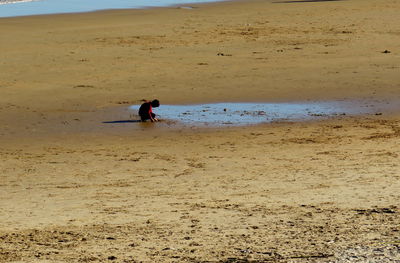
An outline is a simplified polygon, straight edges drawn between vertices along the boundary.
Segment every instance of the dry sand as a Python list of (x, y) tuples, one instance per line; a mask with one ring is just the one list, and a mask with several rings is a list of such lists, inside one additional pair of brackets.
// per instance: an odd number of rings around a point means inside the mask
[(194, 9), (172, 7), (147, 10), (124, 10), (89, 13), (0, 19), (0, 157), (0, 262), (368, 262), (399, 262), (400, 230), (400, 164), (400, 113), (359, 116), (340, 116), (321, 121), (297, 123), (277, 123), (225, 129), (191, 129), (166, 123), (149, 124), (127, 123), (106, 124), (102, 121), (125, 120), (132, 117), (125, 107), (144, 98), (159, 98), (163, 104), (212, 102), (325, 100), (354, 98), (371, 100), (377, 103), (400, 101), (400, 2), (375, 0), (313, 1), (277, 3), (253, 0), (190, 6)]

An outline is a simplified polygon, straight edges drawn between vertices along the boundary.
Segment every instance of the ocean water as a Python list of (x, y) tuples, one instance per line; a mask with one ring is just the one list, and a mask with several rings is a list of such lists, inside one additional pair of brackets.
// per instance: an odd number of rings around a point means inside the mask
[(156, 7), (178, 5), (184, 5), (186, 6), (192, 3), (215, 2), (217, 0), (0, 0), (0, 17), (28, 16), (29, 15), (55, 14), (62, 13), (68, 13), (87, 12), (100, 10), (113, 9), (142, 8)]

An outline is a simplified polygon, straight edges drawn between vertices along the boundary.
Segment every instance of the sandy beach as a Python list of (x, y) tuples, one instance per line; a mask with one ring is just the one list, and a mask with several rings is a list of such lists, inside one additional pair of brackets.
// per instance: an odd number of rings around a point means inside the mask
[[(250, 0), (138, 10), (119, 10), (88, 13), (7, 18), (0, 19), (0, 262), (400, 262), (400, 120), (400, 23), (400, 2), (372, 0), (325, 1), (268, 1)], [(145, 123), (127, 122), (138, 118), (128, 107), (153, 98), (160, 99), (161, 105), (226, 102), (306, 102), (356, 99), (364, 102), (363, 107), (385, 105), (392, 109), (358, 116), (342, 115), (300, 122), (284, 121), (242, 127), (220, 128), (187, 127), (175, 122)]]

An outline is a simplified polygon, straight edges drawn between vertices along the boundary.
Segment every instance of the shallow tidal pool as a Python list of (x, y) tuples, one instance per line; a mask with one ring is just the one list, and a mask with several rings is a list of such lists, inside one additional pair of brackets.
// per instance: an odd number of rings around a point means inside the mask
[[(389, 107), (387, 103), (376, 103), (361, 101), (331, 101), (327, 102), (313, 102), (291, 103), (223, 103), (205, 104), (183, 105), (162, 105), (158, 108), (154, 108), (153, 111), (160, 120), (166, 120), (192, 126), (237, 126), (250, 125), (283, 121), (303, 121), (320, 119), (337, 116), (344, 115), (375, 114), (382, 114), (382, 111), (387, 111)], [(140, 105), (134, 105), (129, 107), (133, 114), (137, 113)]]

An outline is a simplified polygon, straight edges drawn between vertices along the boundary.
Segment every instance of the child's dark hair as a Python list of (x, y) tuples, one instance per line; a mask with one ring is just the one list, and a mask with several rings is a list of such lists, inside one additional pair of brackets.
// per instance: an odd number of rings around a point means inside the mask
[(159, 100), (155, 99), (152, 101), (151, 102), (151, 106), (154, 107), (159, 107), (160, 105), (160, 104)]

